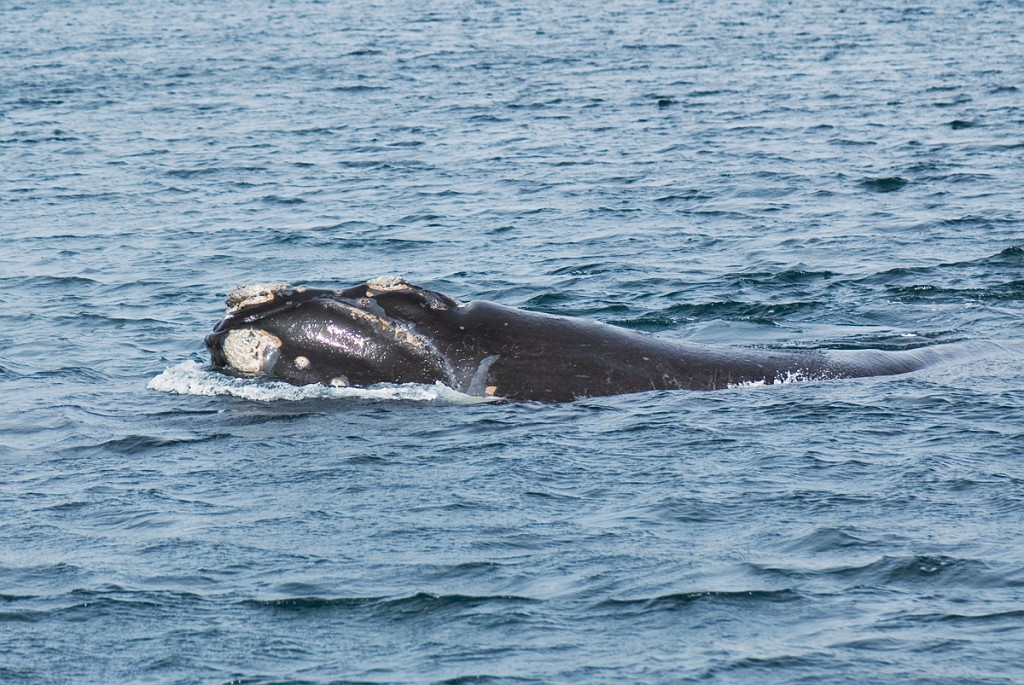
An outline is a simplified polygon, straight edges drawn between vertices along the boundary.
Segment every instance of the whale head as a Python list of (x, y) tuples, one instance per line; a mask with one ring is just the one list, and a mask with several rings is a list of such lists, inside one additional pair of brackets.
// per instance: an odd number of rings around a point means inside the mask
[(443, 319), (450, 316), (460, 303), (441, 294), (411, 285), (398, 278), (380, 278), (343, 290), (325, 290), (277, 284), (256, 284), (237, 287), (226, 299), (227, 313), (205, 340), (214, 367), (238, 375), (276, 378), (298, 384), (320, 383), (326, 385), (363, 387), (379, 383), (452, 383), (453, 372), (443, 354), (435, 346), (431, 332), (445, 325)]

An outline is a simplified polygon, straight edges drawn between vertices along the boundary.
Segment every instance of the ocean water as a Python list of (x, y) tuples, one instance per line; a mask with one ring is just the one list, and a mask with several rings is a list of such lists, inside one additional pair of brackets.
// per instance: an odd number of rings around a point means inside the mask
[[(7, 683), (964, 683), (1024, 682), (1024, 7), (1014, 2), (569, 2), (57, 1), (0, 2), (0, 681)], [(222, 315), (224, 294), (247, 281), (345, 287), (387, 273), (456, 296), (599, 320), (669, 338), (721, 345), (899, 349), (968, 340), (978, 353), (907, 376), (696, 392), (642, 393), (559, 404), (477, 403), (437, 385), (328, 390), (226, 378), (209, 370), (202, 339)]]

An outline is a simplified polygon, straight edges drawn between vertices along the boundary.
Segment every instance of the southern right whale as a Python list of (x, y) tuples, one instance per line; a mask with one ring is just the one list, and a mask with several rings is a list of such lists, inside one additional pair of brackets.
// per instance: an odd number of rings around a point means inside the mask
[(664, 389), (711, 390), (752, 383), (770, 384), (791, 380), (822, 380), (908, 373), (955, 356), (959, 345), (936, 345), (904, 351), (860, 350), (786, 350), (709, 346), (678, 342), (590, 320), (531, 312), (486, 301), (461, 302), (396, 278), (381, 278), (340, 290), (255, 284), (238, 288), (227, 297), (228, 313), (205, 340), (214, 366), (241, 375), (274, 377), (298, 384), (369, 386), (378, 383), (443, 383), (466, 394), (557, 403), (586, 397)]

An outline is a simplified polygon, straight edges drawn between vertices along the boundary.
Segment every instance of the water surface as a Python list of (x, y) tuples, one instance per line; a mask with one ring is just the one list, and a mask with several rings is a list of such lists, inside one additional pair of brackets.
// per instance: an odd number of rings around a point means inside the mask
[[(1014, 2), (888, 3), (547, 3), (87, 2), (55, 1), (0, 6), (0, 323), (0, 680), (13, 683), (204, 682), (280, 683), (1021, 682), (1024, 645), (1024, 383), (1019, 343), (1024, 301), (1023, 99), (1024, 11)], [(343, 287), (387, 273), (451, 295), (594, 319), (676, 339), (724, 345), (901, 349), (966, 340), (988, 351), (907, 376), (696, 392), (645, 393), (556, 405), (474, 403), (434, 385), (354, 391), (302, 390), (226, 378), (209, 372), (202, 344), (232, 286), (254, 280)]]

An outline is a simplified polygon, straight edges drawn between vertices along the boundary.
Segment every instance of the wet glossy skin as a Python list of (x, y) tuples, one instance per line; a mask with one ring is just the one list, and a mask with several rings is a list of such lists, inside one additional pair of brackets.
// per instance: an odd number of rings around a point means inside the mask
[(274, 377), (296, 383), (365, 386), (377, 383), (443, 383), (468, 394), (550, 402), (569, 401), (583, 397), (666, 389), (712, 390), (745, 383), (769, 383), (792, 379), (823, 379), (904, 373), (918, 369), (938, 359), (930, 349), (901, 352), (859, 351), (855, 352), (777, 351), (749, 348), (720, 348), (679, 343), (588, 320), (534, 313), (483, 301), (462, 304), (443, 295), (396, 280), (377, 280), (341, 291), (280, 287), (236, 303), (206, 340), (214, 366), (238, 373)]

